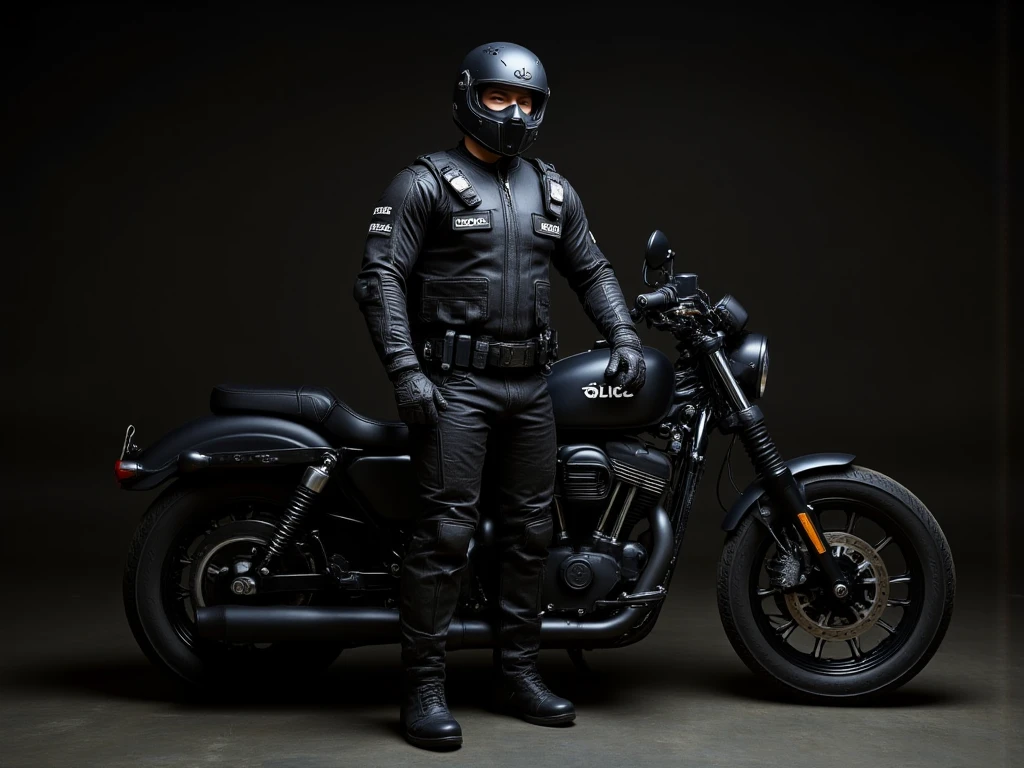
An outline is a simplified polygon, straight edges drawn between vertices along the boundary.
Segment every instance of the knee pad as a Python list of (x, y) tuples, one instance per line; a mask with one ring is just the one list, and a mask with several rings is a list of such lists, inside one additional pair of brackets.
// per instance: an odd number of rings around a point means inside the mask
[(524, 529), (524, 550), (530, 554), (541, 555), (546, 554), (553, 535), (553, 522), (550, 512), (543, 517), (527, 523)]
[(445, 519), (438, 521), (437, 544), (437, 550), (447, 555), (462, 556), (468, 556), (469, 547), (475, 531), (475, 526), (468, 522)]

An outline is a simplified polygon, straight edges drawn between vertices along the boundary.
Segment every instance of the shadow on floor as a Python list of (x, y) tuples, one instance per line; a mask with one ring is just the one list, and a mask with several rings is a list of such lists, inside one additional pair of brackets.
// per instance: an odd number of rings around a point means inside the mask
[[(397, 660), (376, 659), (345, 662), (344, 657), (328, 671), (315, 677), (266, 683), (226, 684), (211, 690), (195, 690), (167, 677), (145, 659), (131, 660), (107, 658), (52, 664), (34, 664), (6, 670), (0, 680), (6, 691), (59, 693), (67, 695), (98, 695), (111, 698), (168, 703), (195, 710), (214, 709), (276, 710), (308, 707), (348, 710), (398, 705), (402, 688), (401, 669)], [(550, 687), (582, 708), (614, 707), (651, 693), (677, 692), (679, 696), (699, 699), (728, 697), (789, 705), (806, 705), (801, 699), (762, 681), (737, 664), (697, 661), (602, 657), (590, 660), (590, 671), (577, 671), (566, 659), (542, 658), (541, 670)], [(914, 682), (877, 700), (853, 706), (884, 708), (913, 708), (961, 705), (984, 698), (979, 692)], [(490, 665), (457, 658), (449, 663), (447, 689), (449, 703), (453, 706), (488, 706)]]

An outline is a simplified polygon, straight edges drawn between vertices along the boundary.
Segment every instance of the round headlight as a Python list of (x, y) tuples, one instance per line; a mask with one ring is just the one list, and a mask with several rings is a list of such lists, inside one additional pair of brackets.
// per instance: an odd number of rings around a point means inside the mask
[(766, 335), (755, 333), (744, 333), (731, 340), (726, 351), (732, 373), (748, 398), (756, 399), (762, 396), (766, 387), (768, 362), (768, 341)]
[(766, 388), (769, 362), (769, 357), (767, 341), (764, 346), (762, 357), (757, 396), (759, 398), (763, 396)]

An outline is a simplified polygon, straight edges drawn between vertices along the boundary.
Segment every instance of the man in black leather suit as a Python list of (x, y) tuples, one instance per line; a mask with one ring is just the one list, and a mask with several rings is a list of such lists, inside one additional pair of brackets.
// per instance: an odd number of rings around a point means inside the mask
[(576, 292), (588, 317), (611, 345), (607, 377), (627, 391), (637, 391), (646, 381), (642, 347), (610, 263), (598, 248), (576, 191), (550, 164), (520, 156), (535, 140), (551, 94), (541, 62), (527, 48), (500, 42), (477, 47), (465, 57), (454, 90), (454, 120), (466, 136), (455, 148), (421, 157), (393, 178), (372, 213), (362, 266), (353, 287), (376, 349), (394, 386), (400, 417), (410, 425), (411, 453), (420, 486), (421, 507), (411, 536), (400, 579), (400, 625), (406, 686), (400, 717), (406, 738), (415, 745), (435, 749), (459, 746), (462, 730), (447, 708), (445, 693), (445, 642), (477, 522), (485, 455), (498, 467), (494, 489), (499, 566), (495, 699), (500, 708), (541, 726), (566, 724), (576, 717), (572, 702), (551, 693), (538, 674), (541, 592), (552, 521), (556, 442), (552, 405), (546, 378), (557, 344), (549, 322), (549, 263), (553, 263)]

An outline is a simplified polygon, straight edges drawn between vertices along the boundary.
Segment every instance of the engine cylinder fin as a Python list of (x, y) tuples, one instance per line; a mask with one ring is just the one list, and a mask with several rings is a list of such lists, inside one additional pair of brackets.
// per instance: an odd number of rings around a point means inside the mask
[(612, 458), (610, 462), (618, 478), (627, 483), (638, 486), (640, 489), (659, 493), (663, 490), (666, 484), (665, 480), (616, 459)]
[(625, 540), (636, 525), (640, 520), (646, 518), (650, 510), (657, 502), (661, 496), (661, 492), (656, 492), (640, 489), (637, 492), (621, 530), (621, 539)]
[(610, 477), (607, 469), (604, 465), (570, 464), (565, 467), (562, 473), (561, 484), (563, 495), (567, 498), (584, 501), (588, 500), (603, 499), (608, 495)]

